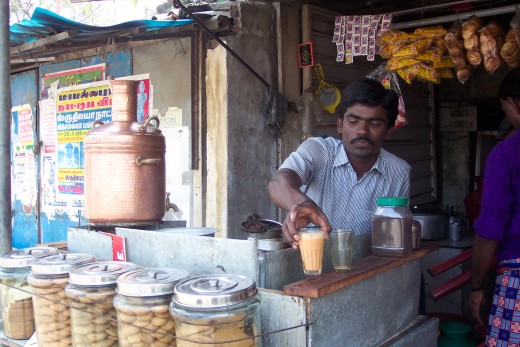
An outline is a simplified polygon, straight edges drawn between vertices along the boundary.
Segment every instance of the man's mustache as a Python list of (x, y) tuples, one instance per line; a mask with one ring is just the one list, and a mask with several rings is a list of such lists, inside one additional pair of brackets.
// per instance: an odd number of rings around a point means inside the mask
[(350, 144), (353, 144), (359, 141), (362, 141), (370, 143), (372, 145), (374, 145), (374, 143), (370, 138), (366, 137), (362, 137), (364, 136), (360, 137), (354, 139), (350, 141)]

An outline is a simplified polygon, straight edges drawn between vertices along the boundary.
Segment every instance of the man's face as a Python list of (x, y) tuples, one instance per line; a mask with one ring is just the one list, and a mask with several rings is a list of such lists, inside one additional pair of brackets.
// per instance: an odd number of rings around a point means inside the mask
[(374, 160), (379, 154), (380, 149), (389, 131), (388, 120), (385, 109), (381, 106), (367, 106), (357, 103), (347, 109), (343, 118), (338, 120), (338, 132), (342, 134), (342, 138), (343, 144), (348, 156), (351, 160), (355, 157), (361, 159)]

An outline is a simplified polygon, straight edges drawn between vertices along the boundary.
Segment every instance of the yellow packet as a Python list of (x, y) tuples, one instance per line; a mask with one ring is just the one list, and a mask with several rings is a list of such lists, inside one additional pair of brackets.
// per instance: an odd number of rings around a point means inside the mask
[(395, 45), (401, 43), (406, 43), (412, 40), (414, 37), (411, 35), (402, 31), (396, 30), (388, 30), (390, 31), (383, 32), (383, 33), (378, 39), (378, 44), (382, 46), (385, 45)]
[(413, 65), (419, 63), (419, 61), (414, 59), (402, 58), (394, 57), (387, 61), (387, 68), (390, 70), (397, 70), (401, 68)]
[(402, 43), (401, 45), (388, 45), (382, 46), (381, 50), (379, 53), (380, 56), (385, 59), (389, 59), (393, 57), (394, 53), (401, 49), (403, 47)]
[(438, 74), (436, 69), (432, 66), (430, 66), (422, 63), (418, 65), (418, 70), (416, 76), (416, 77), (424, 80), (430, 82), (436, 83), (436, 84), (440, 83), (440, 78)]
[(440, 60), (438, 62), (434, 62), (434, 68), (439, 69), (448, 68), (452, 68), (454, 67), (454, 63), (451, 57), (449, 56), (442, 56)]
[(442, 69), (437, 69), (438, 76), (441, 78), (448, 79), (452, 79), (454, 76), (452, 70), (449, 68), (444, 68)]
[(428, 27), (418, 28), (414, 31), (414, 35), (418, 36), (419, 37), (436, 38), (440, 38), (445, 36), (447, 32), (448, 31), (441, 26), (431, 26), (433, 27)]
[(441, 52), (439, 48), (432, 48), (422, 53), (415, 57), (415, 59), (423, 61), (432, 62), (430, 63), (440, 62), (441, 58)]
[(415, 76), (411, 73), (408, 72), (406, 68), (401, 69), (397, 70), (397, 73), (406, 83), (411, 85), (413, 80)]

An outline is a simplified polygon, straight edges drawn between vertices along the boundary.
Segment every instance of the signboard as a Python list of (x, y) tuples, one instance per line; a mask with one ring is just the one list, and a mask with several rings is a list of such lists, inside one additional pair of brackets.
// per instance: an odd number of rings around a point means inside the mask
[(463, 132), (476, 131), (477, 129), (477, 110), (475, 106), (471, 106), (467, 107), (443, 108), (440, 109), (440, 131), (450, 132), (465, 131)]

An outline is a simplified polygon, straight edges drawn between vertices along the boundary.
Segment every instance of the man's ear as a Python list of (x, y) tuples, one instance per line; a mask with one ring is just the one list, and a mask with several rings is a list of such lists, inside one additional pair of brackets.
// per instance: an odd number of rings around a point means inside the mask
[(511, 99), (511, 103), (512, 101), (515, 106), (516, 106), (517, 110), (516, 114), (520, 114), (520, 100), (515, 98), (512, 98), (508, 97), (508, 99)]
[(337, 132), (340, 133), (342, 132), (343, 123), (343, 119), (339, 117), (337, 119)]

